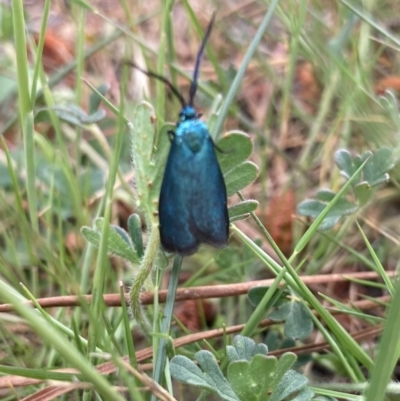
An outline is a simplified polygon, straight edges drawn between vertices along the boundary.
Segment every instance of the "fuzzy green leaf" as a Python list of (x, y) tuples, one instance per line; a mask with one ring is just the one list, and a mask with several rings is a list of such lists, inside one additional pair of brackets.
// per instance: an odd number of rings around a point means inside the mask
[(251, 183), (257, 178), (258, 172), (258, 167), (253, 163), (248, 161), (238, 165), (229, 171), (225, 176), (225, 181), (227, 192), (228, 197), (239, 191), (244, 188)]
[[(261, 287), (254, 287), (249, 290), (247, 295), (251, 304), (256, 307), (261, 301), (265, 295), (269, 288), (270, 287), (263, 286), (259, 286)], [(278, 305), (283, 302), (287, 302), (287, 296), (290, 295), (290, 291), (286, 288), (280, 295), (278, 301), (277, 299), (278, 304), (276, 302), (275, 305), (276, 306)]]
[(248, 214), (243, 214), (232, 217), (229, 218), (230, 223), (234, 223), (233, 222), (245, 220), (250, 217), (250, 213), (246, 213)]
[(71, 124), (80, 126), (85, 125), (96, 123), (102, 119), (103, 119), (106, 114), (104, 110), (100, 109), (93, 113), (94, 114), (89, 115), (80, 107), (73, 104), (69, 105), (57, 105), (51, 108), (43, 109), (38, 112), (38, 121), (44, 118), (39, 115), (43, 113), (46, 114), (50, 110), (54, 111), (58, 116), (61, 119)]
[(233, 362), (228, 365), (228, 379), (233, 389), (241, 400), (252, 401), (261, 401), (266, 399), (266, 395), (272, 390), (269, 386), (273, 377), (274, 377), (277, 360), (275, 357), (268, 357), (258, 354), (253, 357), (251, 361), (243, 360)]
[(218, 395), (222, 400), (231, 401), (240, 401), (223, 375), (214, 356), (208, 351), (200, 351), (195, 354), (196, 359), (199, 363), (201, 369), (192, 361), (188, 358), (180, 355), (173, 358), (170, 363), (170, 371), (173, 378), (184, 383), (192, 385)]
[[(331, 200), (334, 193), (328, 190), (318, 191), (317, 197), (322, 200), (306, 200), (300, 203), (297, 207), (297, 213), (304, 216), (308, 216), (313, 218), (317, 218), (322, 211), (326, 208), (328, 204), (326, 202)], [(353, 204), (347, 200), (342, 198), (333, 206), (319, 227), (320, 230), (326, 230), (330, 229), (343, 217), (350, 214), (354, 213), (358, 209), (358, 205)]]
[(372, 187), (376, 186), (382, 183), (386, 183), (389, 179), (388, 171), (393, 168), (394, 165), (392, 161), (392, 150), (386, 147), (383, 147), (375, 152), (370, 158), (365, 166), (363, 170), (363, 179)]
[(360, 156), (358, 155), (352, 158), (350, 154), (347, 150), (338, 150), (335, 154), (335, 161), (343, 176), (349, 179), (365, 160), (369, 158), (367, 163), (362, 170), (362, 175), (355, 181), (353, 185), (357, 185), (364, 182), (373, 187), (388, 181), (389, 177), (387, 173), (394, 165), (392, 159), (392, 150), (386, 147), (382, 147), (374, 153), (369, 151)]
[(82, 235), (86, 240), (87, 241), (97, 248), (99, 248), (98, 247), (100, 243), (100, 233), (90, 227), (86, 226), (82, 226), (80, 230), (80, 231)]
[(246, 133), (238, 131), (231, 131), (233, 132), (228, 132), (216, 143), (217, 147), (224, 152), (217, 152), (217, 157), (222, 171), (224, 175), (233, 168), (245, 162), (251, 154), (253, 147), (250, 138)]
[(125, 243), (131, 247), (132, 245), (131, 240), (128, 234), (124, 229), (120, 227), (115, 225), (111, 225), (111, 228), (123, 239)]
[(313, 328), (313, 323), (309, 312), (303, 303), (292, 300), (282, 305), (269, 315), (269, 319), (276, 321), (285, 321), (284, 332), (287, 337), (295, 339), (301, 339), (305, 338), (309, 336)]
[(314, 394), (311, 390), (306, 387), (307, 379), (299, 373), (289, 370), (296, 360), (296, 355), (292, 353), (284, 353), (279, 360), (275, 357), (266, 355), (267, 351), (265, 344), (256, 344), (252, 339), (237, 335), (234, 339), (234, 345), (227, 348), (227, 354), (230, 361), (227, 368), (228, 381), (223, 375), (214, 356), (208, 351), (200, 351), (195, 354), (195, 358), (198, 362), (199, 366), (185, 356), (175, 356), (170, 363), (170, 370), (172, 377), (184, 383), (198, 387), (219, 397), (223, 400), (232, 401), (282, 401), (290, 396), (290, 400), (309, 401)]
[(315, 392), (308, 387), (305, 387), (301, 389), (295, 397), (290, 400), (292, 401), (308, 401), (312, 400), (315, 394)]
[(334, 197), (335, 197), (336, 193), (328, 189), (320, 189), (317, 194), (317, 198), (323, 202), (329, 203)]
[(296, 362), (297, 358), (295, 354), (290, 352), (286, 352), (279, 358), (278, 363), (275, 370), (275, 375), (272, 383), (271, 384), (271, 388), (275, 388), (276, 386), (282, 379), (286, 373), (293, 365)]
[[(288, 370), (285, 374), (273, 393), (269, 401), (282, 401), (286, 399), (290, 395), (302, 389), (306, 386), (308, 380), (305, 376), (293, 370)], [(311, 400), (313, 393), (310, 398), (306, 401)]]
[(106, 111), (103, 109), (98, 109), (97, 111), (89, 115), (82, 119), (82, 124), (88, 125), (89, 124), (96, 124), (106, 116)]
[(238, 203), (228, 208), (229, 217), (231, 221), (237, 217), (247, 215), (251, 212), (255, 211), (257, 208), (259, 204), (259, 202), (255, 200), (245, 200), (243, 201)]
[(147, 103), (142, 103), (136, 107), (133, 118), (133, 128), (131, 133), (132, 143), (132, 159), (135, 172), (135, 199), (137, 206), (141, 208), (145, 213), (146, 220), (154, 223), (149, 226), (157, 223), (158, 200), (165, 166), (167, 157), (170, 147), (170, 143), (166, 132), (168, 128), (163, 127), (158, 137), (157, 149), (154, 157), (155, 125), (155, 114), (153, 108)]
[(335, 151), (335, 156), (334, 156), (336, 164), (340, 170), (343, 176), (347, 178), (348, 179), (353, 175), (356, 170), (353, 165), (353, 163), (351, 155), (348, 151), (344, 149), (341, 149), (336, 152)]
[(127, 225), (128, 227), (130, 237), (135, 248), (138, 256), (140, 258), (142, 257), (144, 253), (143, 248), (142, 227), (140, 216), (137, 214), (131, 214), (128, 219)]
[(228, 358), (230, 362), (241, 360), (245, 360), (249, 361), (252, 360), (253, 356), (257, 354), (267, 355), (268, 349), (266, 345), (261, 343), (257, 345), (256, 344), (253, 339), (239, 335), (234, 338), (233, 346), (227, 346), (226, 349)]
[(358, 183), (355, 187), (354, 185), (354, 190), (355, 194), (360, 206), (366, 204), (371, 197), (373, 192), (371, 187), (369, 183), (364, 181), (365, 182)]
[[(112, 230), (110, 230), (109, 235), (107, 242), (107, 252), (114, 255), (118, 256), (131, 262), (135, 264), (139, 262), (139, 258), (131, 244), (128, 236), (125, 232), (125, 235), (121, 235), (121, 229), (116, 230), (113, 225), (111, 226)], [(104, 222), (104, 218), (98, 218), (95, 222), (95, 229), (85, 226), (81, 227), (81, 232), (85, 239), (89, 242), (96, 247), (99, 247), (102, 229)]]
[(260, 390), (257, 382), (253, 379), (252, 374), (250, 370), (250, 362), (245, 360), (241, 360), (231, 363), (228, 367), (228, 379), (231, 385), (233, 390), (240, 400), (258, 401), (258, 394)]

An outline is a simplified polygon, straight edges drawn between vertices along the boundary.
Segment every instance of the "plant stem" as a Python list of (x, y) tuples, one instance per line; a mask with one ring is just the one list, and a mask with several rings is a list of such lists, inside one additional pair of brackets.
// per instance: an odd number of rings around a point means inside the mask
[[(164, 316), (161, 327), (163, 336), (160, 341), (154, 371), (153, 378), (157, 383), (161, 384), (162, 374), (164, 370), (166, 359), (167, 336), (169, 336), (175, 298), (177, 288), (178, 284), (179, 276), (182, 264), (182, 257), (176, 254), (174, 261), (172, 269), (169, 283), (165, 309), (164, 312)], [(152, 395), (151, 401), (156, 401), (156, 396)]]

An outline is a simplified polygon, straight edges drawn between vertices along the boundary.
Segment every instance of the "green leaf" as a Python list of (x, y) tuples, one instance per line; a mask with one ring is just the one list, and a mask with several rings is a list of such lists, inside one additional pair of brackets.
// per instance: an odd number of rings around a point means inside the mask
[(328, 189), (322, 189), (317, 192), (317, 198), (323, 202), (329, 203), (334, 197), (335, 197), (336, 193)]
[[(332, 208), (327, 215), (319, 227), (320, 230), (327, 230), (333, 228), (336, 223), (343, 217), (357, 211), (358, 207), (359, 206), (352, 203), (345, 199), (341, 198)], [(324, 203), (329, 200), (330, 202), (332, 194), (334, 197), (336, 195), (332, 192), (327, 190), (323, 190), (318, 192), (317, 196), (322, 200), (306, 200), (300, 203), (297, 207), (297, 213), (304, 216), (308, 216), (313, 218), (317, 218), (323, 210), (327, 207), (328, 203)]]
[(392, 150), (386, 147), (382, 147), (374, 153), (369, 151), (360, 156), (351, 157), (350, 153), (346, 150), (338, 150), (335, 154), (335, 161), (343, 176), (349, 179), (365, 160), (369, 157), (369, 159), (362, 171), (362, 177), (355, 181), (353, 185), (357, 185), (365, 182), (371, 187), (373, 187), (388, 181), (389, 177), (387, 173), (394, 165), (392, 159)]
[[(135, 264), (139, 262), (139, 258), (137, 254), (131, 244), (129, 237), (126, 233), (122, 235), (121, 228), (115, 229), (115, 226), (112, 226), (113, 230), (110, 230), (108, 239), (107, 244), (107, 249), (108, 253), (113, 254), (129, 261)], [(100, 243), (101, 232), (104, 222), (104, 218), (98, 218), (95, 222), (95, 228), (93, 229), (84, 225), (81, 229), (81, 232), (85, 239), (89, 242), (96, 247), (98, 247)]]
[(127, 232), (122, 228), (116, 225), (111, 225), (111, 227), (125, 242), (125, 243), (131, 247), (132, 245), (130, 238)]
[(245, 360), (242, 360), (231, 363), (228, 367), (228, 379), (231, 385), (233, 390), (240, 400), (257, 401), (258, 399), (259, 388), (258, 383), (256, 383), (252, 376), (252, 372), (250, 370), (250, 362)]
[[(216, 144), (217, 148), (222, 152), (217, 152), (217, 156), (224, 178), (227, 189), (227, 193), (228, 197), (241, 190), (255, 180), (258, 174), (258, 167), (254, 164), (246, 159), (251, 155), (253, 147), (249, 136), (245, 132), (227, 132)], [(236, 205), (231, 208), (230, 215), (231, 221), (241, 220), (248, 217), (248, 214), (257, 207), (256, 201), (245, 201), (239, 203), (236, 210)]]
[(228, 401), (241, 401), (236, 395), (223, 375), (214, 356), (208, 351), (203, 350), (196, 353), (195, 357), (199, 364), (201, 369), (192, 361), (188, 358), (180, 355), (174, 357), (170, 362), (170, 372), (172, 377), (177, 380), (203, 389), (217, 395), (222, 399)]
[(93, 167), (87, 169), (79, 176), (78, 181), (80, 191), (82, 196), (90, 197), (99, 190), (103, 189), (105, 185), (104, 178), (104, 171), (98, 168), (91, 168)]
[(227, 356), (230, 362), (241, 360), (245, 360), (249, 361), (252, 360), (253, 356), (257, 354), (267, 355), (268, 349), (266, 345), (262, 343), (256, 345), (253, 339), (239, 335), (234, 337), (233, 346), (227, 346), (226, 348)]
[(292, 300), (282, 305), (276, 310), (269, 315), (269, 319), (276, 321), (285, 321), (284, 332), (287, 337), (295, 339), (301, 339), (305, 338), (309, 336), (313, 328), (313, 323), (310, 314), (308, 310), (303, 303)]
[(356, 156), (351, 160), (350, 154), (346, 151), (341, 151), (336, 156), (336, 162), (341, 169), (344, 176), (348, 178), (348, 174), (352, 171), (355, 171), (365, 160), (369, 159), (362, 171), (362, 174), (358, 180), (353, 186), (355, 195), (360, 206), (366, 204), (372, 196), (374, 187), (388, 181), (389, 179), (388, 171), (393, 168), (392, 155), (392, 150), (388, 148), (384, 147), (373, 153), (368, 151), (361, 156)]
[(232, 169), (224, 176), (227, 192), (228, 197), (239, 191), (244, 188), (251, 183), (257, 178), (258, 172), (258, 167), (253, 163), (248, 161), (236, 166)]
[(275, 370), (277, 363), (277, 359), (274, 357), (268, 357), (259, 354), (254, 356), (250, 362), (244, 360), (232, 362), (228, 366), (228, 379), (233, 389), (240, 399), (240, 400), (253, 401), (258, 401), (265, 400), (268, 393), (271, 392), (270, 384), (275, 374)]
[(382, 183), (386, 183), (389, 179), (388, 171), (393, 168), (394, 165), (392, 161), (392, 150), (386, 147), (383, 147), (375, 152), (370, 158), (365, 166), (363, 170), (363, 179), (372, 187), (376, 186)]
[(252, 212), (256, 210), (259, 204), (259, 202), (255, 200), (245, 200), (243, 201), (238, 203), (230, 207), (229, 207), (228, 211), (230, 220), (231, 221), (236, 218), (242, 216), (249, 215), (250, 212)]
[[(98, 111), (100, 105), (102, 100), (102, 99), (97, 92), (92, 92), (89, 98), (89, 114), (91, 115), (97, 111)], [(109, 90), (110, 89), (110, 85), (108, 83), (104, 83), (96, 88), (96, 90), (104, 96)]]
[(355, 195), (358, 201), (360, 206), (366, 204), (371, 197), (372, 193), (372, 189), (369, 183), (364, 181), (365, 182), (358, 183), (354, 188)]
[(83, 236), (86, 240), (87, 241), (97, 248), (99, 248), (98, 247), (100, 243), (100, 233), (90, 227), (86, 226), (82, 226), (80, 231)]
[(131, 214), (128, 219), (127, 223), (130, 236), (130, 237), (135, 248), (138, 256), (140, 258), (143, 256), (144, 252), (143, 248), (142, 229), (142, 225), (140, 217), (138, 214)]
[(270, 399), (270, 401), (283, 401), (289, 396), (305, 387), (307, 383), (307, 379), (304, 375), (292, 370), (288, 370), (284, 375), (282, 379), (277, 386)]
[(357, 169), (353, 166), (353, 162), (351, 157), (350, 152), (344, 149), (342, 149), (335, 152), (335, 156), (334, 156), (336, 164), (340, 170), (343, 176), (347, 178), (348, 179), (353, 175), (356, 170)]
[(132, 158), (135, 175), (135, 199), (137, 206), (141, 208), (145, 213), (146, 222), (153, 222), (147, 226), (153, 226), (158, 224), (158, 202), (162, 179), (168, 154), (170, 147), (170, 143), (167, 132), (171, 125), (163, 126), (158, 136), (157, 148), (155, 154), (153, 146), (155, 139), (155, 114), (153, 109), (149, 104), (144, 102), (136, 107), (133, 118), (133, 127), (131, 131), (132, 145)]
[[(238, 354), (237, 350), (230, 350), (231, 357), (233, 361), (228, 365), (227, 376), (232, 388), (241, 400), (246, 401), (266, 401), (274, 398), (280, 401), (289, 396), (295, 396), (297, 401), (308, 401), (314, 396), (314, 392), (306, 387), (307, 379), (302, 375), (289, 369), (297, 359), (294, 353), (285, 353), (278, 362), (277, 357), (271, 357), (260, 354), (254, 354), (250, 360), (246, 359), (235, 359), (235, 354)], [(244, 347), (248, 350), (243, 353), (247, 358), (252, 352), (250, 347)], [(253, 345), (250, 341), (249, 345)]]
[(81, 122), (85, 125), (92, 124), (96, 124), (106, 116), (106, 112), (104, 109), (100, 109), (95, 112), (83, 118)]
[(246, 213), (248, 214), (243, 214), (232, 217), (229, 218), (230, 223), (232, 223), (238, 221), (245, 220), (250, 217), (250, 213)]
[(306, 385), (308, 380), (299, 373), (289, 370), (296, 361), (296, 355), (292, 353), (284, 353), (279, 360), (275, 357), (266, 355), (267, 351), (265, 344), (256, 344), (252, 339), (238, 335), (234, 339), (233, 346), (227, 347), (227, 354), (230, 361), (227, 368), (227, 374), (228, 380), (224, 377), (215, 357), (208, 351), (201, 350), (195, 354), (195, 358), (198, 362), (199, 366), (185, 356), (175, 356), (170, 363), (170, 371), (173, 378), (182, 382), (202, 389), (219, 397), (223, 400), (232, 401), (286, 401), (288, 396), (293, 401), (308, 401), (315, 395)]
[(293, 399), (292, 397), (291, 401), (308, 401), (312, 400), (315, 394), (313, 390), (312, 390), (308, 387), (304, 387), (306, 388), (301, 389), (297, 395)]
[(283, 348), (283, 347), (280, 346), (281, 342), (280, 335), (277, 331), (273, 330), (269, 330), (271, 331), (268, 331), (267, 335), (264, 341), (267, 345), (269, 350), (272, 351)]
[(394, 123), (395, 123), (397, 127), (400, 127), (400, 120), (399, 107), (396, 94), (394, 92), (390, 91), (386, 91), (384, 95), (385, 96), (381, 96), (377, 99), (383, 109), (385, 109)]
[(59, 118), (71, 124), (80, 126), (85, 125), (96, 123), (105, 117), (106, 113), (104, 110), (100, 109), (93, 114), (89, 115), (80, 107), (76, 105), (73, 104), (69, 105), (57, 105), (53, 107), (39, 110), (35, 118), (35, 122), (44, 121), (48, 119), (47, 115), (50, 110), (54, 111)]
[[(269, 288), (270, 287), (263, 286), (259, 286), (261, 287), (254, 287), (249, 290), (247, 295), (251, 304), (256, 307), (261, 301), (265, 295)], [(290, 291), (286, 288), (280, 295), (280, 296), (275, 306), (279, 305), (282, 301), (287, 302), (287, 296), (290, 295)]]
[(224, 152), (217, 152), (217, 157), (222, 171), (224, 175), (233, 168), (245, 162), (252, 153), (253, 146), (249, 136), (246, 133), (238, 131), (232, 131), (226, 133), (216, 144), (218, 148)]
[(229, 267), (234, 265), (240, 263), (240, 257), (239, 253), (237, 249), (233, 247), (229, 247), (221, 250), (217, 252), (214, 258), (215, 262), (221, 269), (221, 270), (229, 268)]
[(84, 111), (84, 110), (79, 107), (74, 105), (66, 106), (59, 105), (52, 108), (49, 110), (53, 110), (55, 113), (60, 119), (73, 125), (82, 125), (82, 120), (86, 118), (88, 116), (87, 115)]
[(328, 51), (332, 54), (333, 57), (339, 61), (343, 60), (343, 52), (352, 34), (355, 24), (359, 21), (359, 17), (354, 13), (348, 13), (346, 20), (344, 24), (338, 34), (334, 37), (328, 41), (327, 46)]
[(271, 391), (270, 385), (273, 381), (273, 377), (275, 376), (275, 371), (278, 363), (276, 357), (268, 356), (258, 354), (253, 357), (250, 363), (251, 374), (254, 381), (258, 384), (259, 392), (259, 399), (263, 400), (263, 397)]

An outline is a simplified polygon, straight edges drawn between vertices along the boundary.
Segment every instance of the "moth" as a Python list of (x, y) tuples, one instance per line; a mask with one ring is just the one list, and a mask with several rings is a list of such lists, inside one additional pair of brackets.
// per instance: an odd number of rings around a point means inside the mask
[(196, 110), (193, 103), (197, 88), (200, 62), (215, 19), (215, 12), (208, 26), (197, 55), (192, 82), (190, 86), (188, 103), (178, 90), (164, 77), (150, 71), (146, 71), (132, 64), (136, 68), (148, 75), (164, 82), (179, 100), (182, 106), (175, 131), (168, 131), (171, 144), (163, 178), (159, 200), (160, 241), (166, 251), (185, 256), (195, 253), (200, 245), (204, 243), (220, 249), (227, 245), (229, 234), (229, 219), (227, 207), (227, 195), (225, 182), (216, 155), (216, 147), (210, 135), (207, 125), (200, 119), (201, 115)]

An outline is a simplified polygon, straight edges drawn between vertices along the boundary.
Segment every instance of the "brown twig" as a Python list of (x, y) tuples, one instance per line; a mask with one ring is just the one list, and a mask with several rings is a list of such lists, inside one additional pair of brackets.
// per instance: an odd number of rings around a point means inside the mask
[[(241, 324), (221, 329), (215, 329), (187, 335), (174, 340), (173, 343), (175, 348), (179, 348), (193, 343), (223, 336), (225, 334), (233, 334), (238, 333), (244, 328), (245, 324)], [(311, 344), (269, 352), (268, 355), (278, 356), (286, 352), (293, 352), (299, 355), (329, 349), (329, 344), (325, 341), (317, 343)], [(14, 375), (0, 377), (0, 389), (25, 386), (36, 384), (43, 382), (44, 380), (25, 378)], [(360, 300), (347, 305), (362, 310), (367, 310), (380, 305), (390, 300), (390, 296), (384, 296), (373, 300)], [(377, 336), (383, 328), (379, 325), (352, 333), (353, 338), (358, 341), (362, 341)], [(114, 373), (118, 369), (112, 360), (96, 366), (96, 370), (100, 373), (105, 375)], [(149, 347), (136, 352), (136, 356), (137, 362), (142, 362), (152, 357), (153, 347)], [(277, 323), (267, 319), (260, 323), (259, 328), (264, 328)], [(58, 369), (51, 372), (79, 373), (76, 369)], [(147, 370), (152, 368), (152, 364), (140, 364), (141, 370)], [(64, 394), (76, 388), (72, 386), (64, 386)], [(337, 311), (332, 311), (332, 314), (340, 315), (344, 314)], [(129, 363), (129, 355), (122, 358)], [(48, 387), (39, 391), (43, 391), (50, 388)], [(33, 401), (41, 398), (32, 398)], [(57, 387), (57, 393), (60, 391)]]
[[(261, 280), (224, 285), (202, 286), (183, 288), (177, 290), (176, 301), (204, 299), (211, 298), (219, 298), (242, 295), (247, 293), (250, 289), (256, 287), (269, 286), (273, 283), (274, 279)], [(302, 281), (308, 285), (313, 285), (317, 284), (348, 281), (350, 279), (359, 279), (370, 280), (379, 278), (378, 274), (374, 272), (359, 272), (357, 273), (335, 274), (308, 276), (301, 277)], [(65, 296), (42, 298), (37, 299), (38, 304), (43, 308), (60, 307), (70, 307), (79, 306), (83, 303), (90, 303), (92, 299), (92, 295), (84, 295), (82, 296)], [(117, 307), (121, 306), (120, 294), (103, 294), (105, 304), (110, 307)], [(143, 292), (141, 295), (141, 303), (144, 305), (152, 304), (154, 299), (154, 292)], [(0, 313), (9, 312), (13, 311), (13, 306), (10, 304), (0, 304)], [(164, 304), (166, 297), (167, 291), (163, 290), (158, 293), (159, 302)], [(387, 275), (392, 278), (397, 272), (388, 270)], [(126, 302), (129, 303), (128, 292), (125, 295)], [(26, 301), (26, 305), (32, 305), (32, 301)]]

